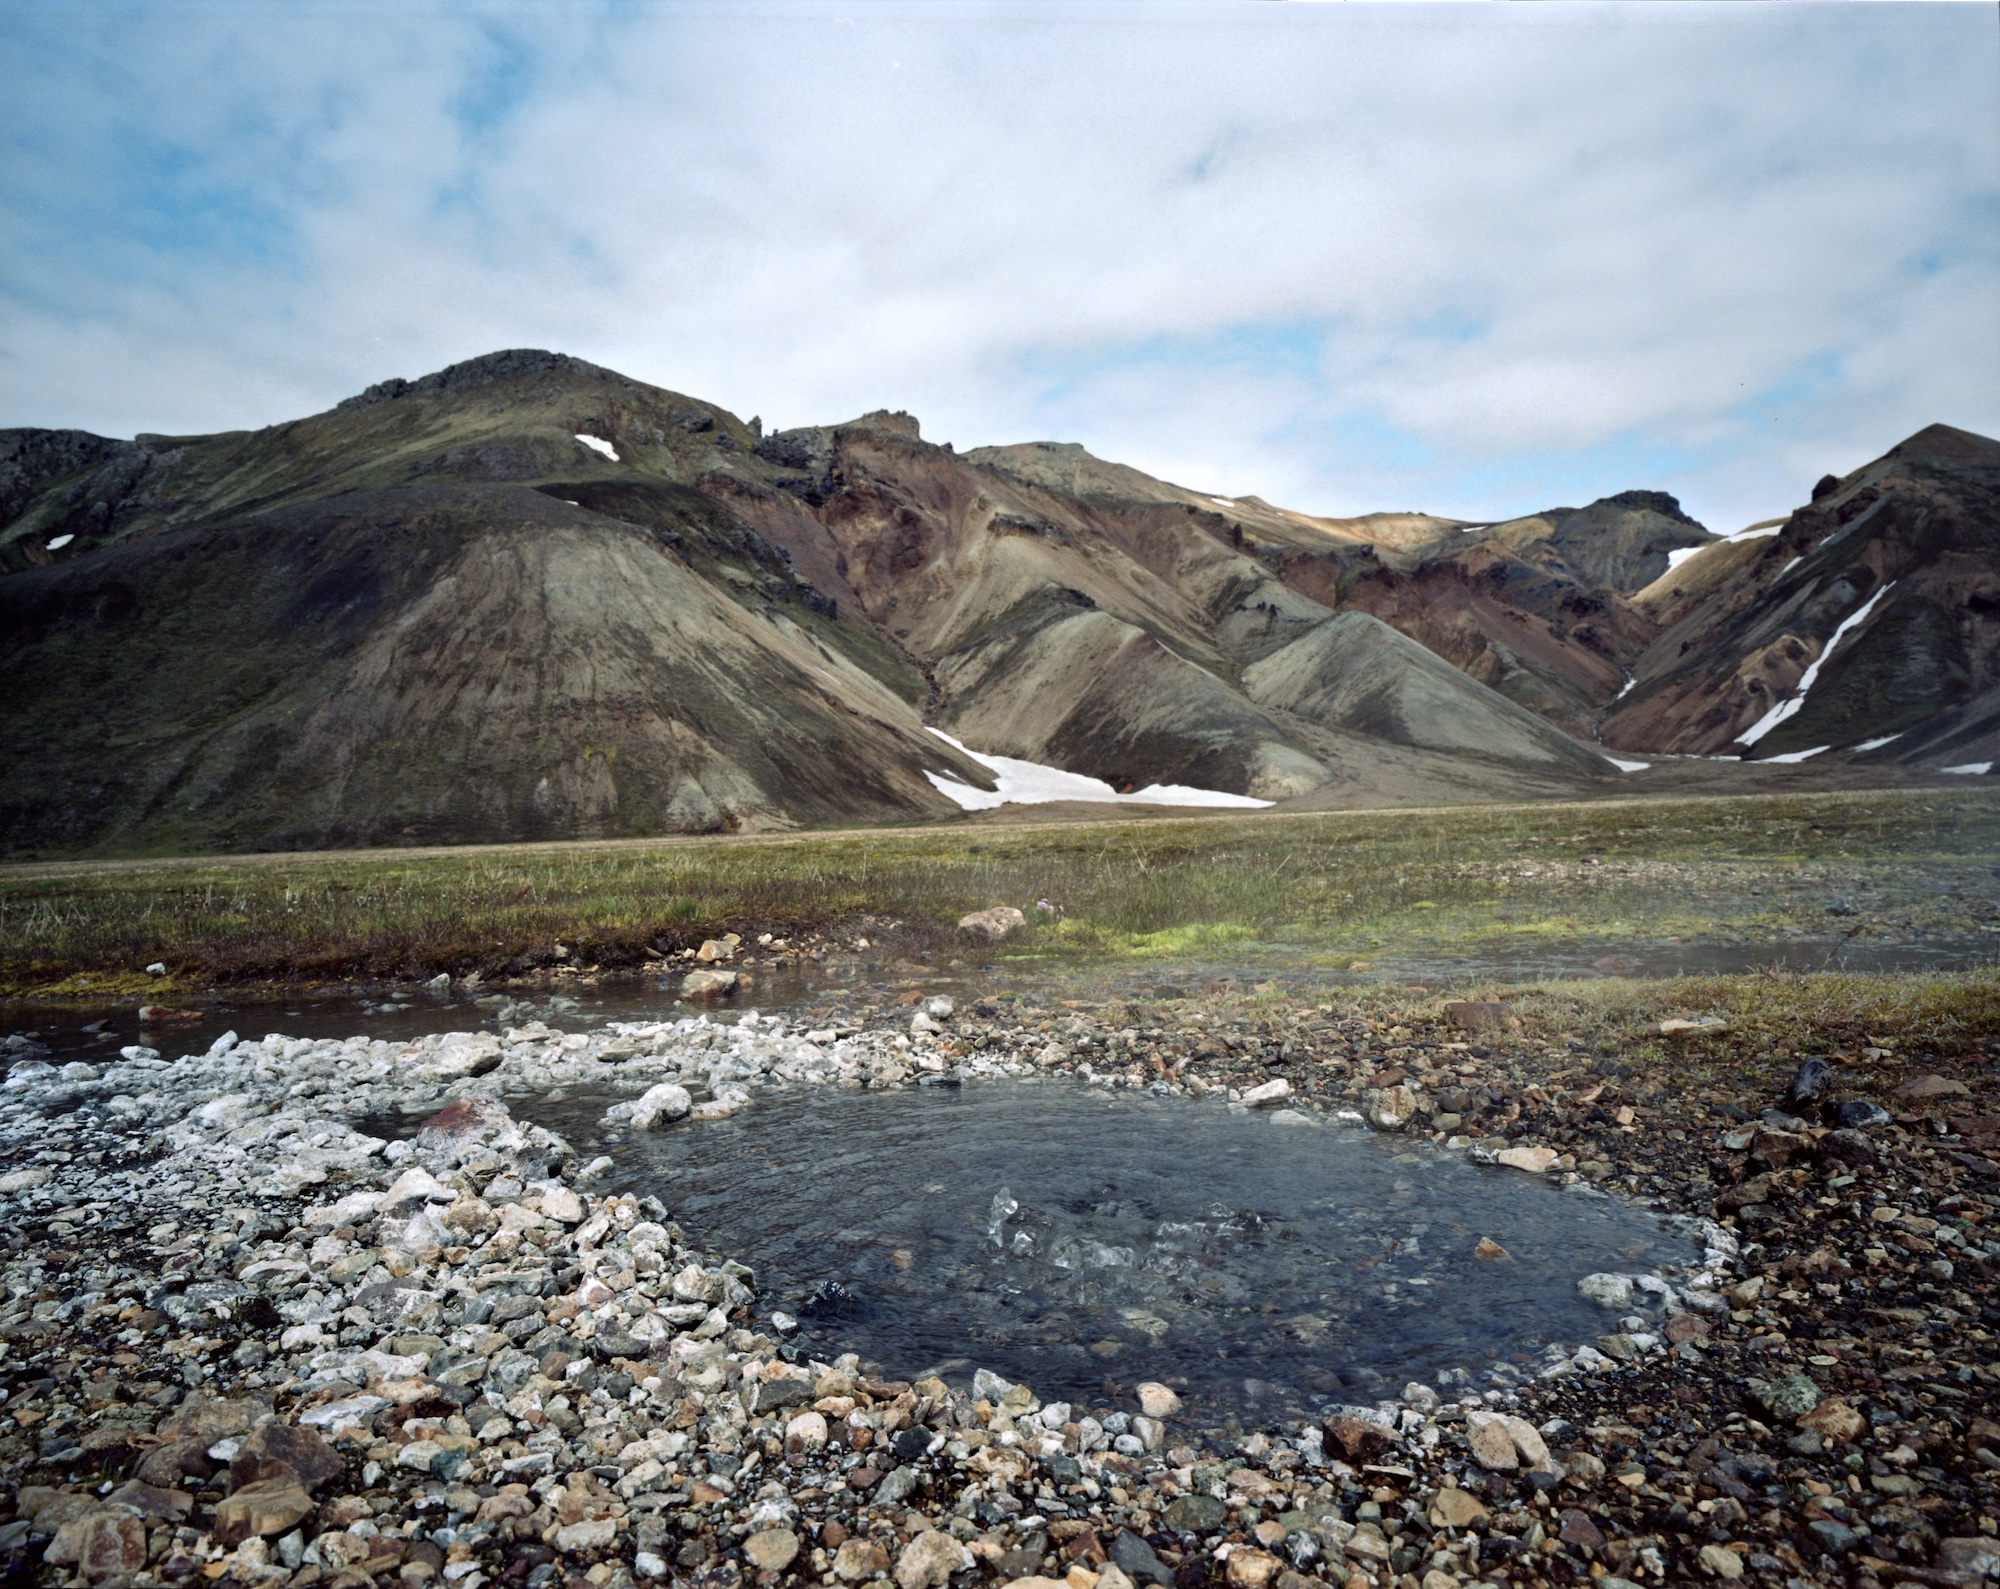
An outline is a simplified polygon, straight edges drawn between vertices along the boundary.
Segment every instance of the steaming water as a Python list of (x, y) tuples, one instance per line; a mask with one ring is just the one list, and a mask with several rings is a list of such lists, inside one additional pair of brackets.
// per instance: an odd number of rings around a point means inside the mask
[[(1153, 1378), (1175, 1385), (1215, 1427), (1399, 1391), (1409, 1379), (1484, 1387), (1494, 1363), (1533, 1373), (1547, 1343), (1586, 1343), (1620, 1325), (1575, 1289), (1590, 1272), (1666, 1270), (1700, 1260), (1700, 1248), (1661, 1219), (1607, 1198), (1349, 1127), (1289, 1124), (1204, 1101), (1109, 1093), (1063, 1084), (994, 1084), (870, 1095), (811, 1093), (764, 1099), (730, 1121), (620, 1137), (593, 1126), (605, 1100), (542, 1108), (536, 1116), (579, 1146), (613, 1154), (612, 1185), (660, 1197), (693, 1241), (756, 1267), (761, 1304), (798, 1314), (815, 1353), (855, 1350), (899, 1378), (939, 1369), (955, 1380), (985, 1366), (1048, 1397), (1129, 1402), (1132, 1385)], [(1508, 1250), (1503, 1261), (1473, 1256), (1482, 1237)]]

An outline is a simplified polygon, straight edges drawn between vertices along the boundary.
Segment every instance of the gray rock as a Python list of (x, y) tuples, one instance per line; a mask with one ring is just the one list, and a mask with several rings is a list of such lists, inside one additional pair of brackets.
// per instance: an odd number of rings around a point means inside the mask
[(1175, 1499), (1162, 1512), (1162, 1521), (1165, 1526), (1178, 1532), (1201, 1534), (1209, 1533), (1220, 1527), (1228, 1514), (1227, 1508), (1221, 1500), (1205, 1495), (1186, 1495)]

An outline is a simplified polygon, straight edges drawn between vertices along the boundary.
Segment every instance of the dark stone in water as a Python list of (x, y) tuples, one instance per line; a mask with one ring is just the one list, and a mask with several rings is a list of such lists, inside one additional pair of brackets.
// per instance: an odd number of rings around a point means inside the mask
[(816, 1284), (797, 1307), (799, 1317), (823, 1321), (855, 1321), (865, 1316), (866, 1311), (860, 1297), (840, 1281), (828, 1279)]

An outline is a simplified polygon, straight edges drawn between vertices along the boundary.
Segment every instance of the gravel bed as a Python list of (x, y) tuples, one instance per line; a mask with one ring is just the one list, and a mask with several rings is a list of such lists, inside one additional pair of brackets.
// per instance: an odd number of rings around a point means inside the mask
[[(1160, 1026), (933, 999), (885, 1024), (800, 1030), (764, 1016), (448, 1035), (411, 1043), (224, 1038), (199, 1056), (126, 1048), (117, 1064), (52, 1066), (19, 1034), (0, 1093), (0, 1565), (13, 1574), (95, 1585), (418, 1586), (846, 1583), (1286, 1589), (1573, 1583), (1974, 1584), (2000, 1573), (2000, 1453), (1991, 1277), (2000, 1239), (1989, 1057), (1859, 1055), (1810, 1101), (1706, 1086), (1695, 1070), (1637, 1076), (1612, 1056), (1528, 1035), (1505, 1005), (1429, 1004), (1394, 1023), (1331, 1007), (1159, 1011)], [(1574, 1178), (1707, 1222), (1708, 1268), (1677, 1292), (1646, 1276), (1592, 1276), (1607, 1328), (1598, 1340), (1490, 1366), (1476, 1386), (1408, 1386), (1399, 1398), (1225, 1442), (1187, 1426), (1171, 1388), (1141, 1384), (1124, 1408), (1049, 1403), (982, 1370), (970, 1383), (890, 1380), (878, 1364), (813, 1361), (742, 1265), (706, 1251), (656, 1200), (591, 1191), (606, 1167), (509, 1111), (572, 1088), (622, 1092), (627, 1129), (694, 1131), (781, 1086), (876, 1088), (1048, 1075), (1171, 1093), (1228, 1089), (1235, 1105), (1424, 1136), (1530, 1174)], [(425, 1123), (406, 1141), (363, 1135), (353, 1124), (397, 1113)]]

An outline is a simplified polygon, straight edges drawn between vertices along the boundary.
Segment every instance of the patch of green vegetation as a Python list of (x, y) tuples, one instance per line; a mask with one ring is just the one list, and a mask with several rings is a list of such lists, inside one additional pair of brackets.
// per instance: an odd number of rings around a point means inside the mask
[[(868, 914), (903, 921), (919, 952), (945, 948), (960, 915), (1004, 902), (1029, 910), (1032, 922), (1003, 951), (1081, 963), (1275, 954), (1336, 964), (1398, 946), (1462, 949), (1532, 938), (1614, 936), (1633, 941), (1739, 934), (1777, 909), (1817, 912), (1830, 892), (1855, 886), (1893, 907), (1897, 930), (1943, 930), (1980, 909), (2000, 843), (2000, 801), (1977, 795), (1904, 792), (1276, 816), (1158, 817), (1087, 823), (964, 824), (805, 835), (23, 866), (0, 869), (0, 985), (11, 991), (76, 990), (75, 976), (128, 975), (161, 960), (184, 986), (249, 980), (519, 973), (556, 962), (627, 966), (723, 931), (839, 931)], [(1032, 910), (1041, 898), (1063, 907), (1060, 922)]]

